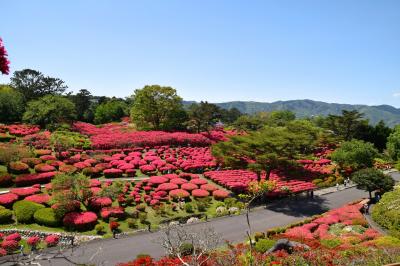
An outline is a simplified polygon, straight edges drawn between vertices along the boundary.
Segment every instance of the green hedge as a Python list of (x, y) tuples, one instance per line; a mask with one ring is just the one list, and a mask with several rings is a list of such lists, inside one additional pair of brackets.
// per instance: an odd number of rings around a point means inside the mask
[(6, 224), (11, 222), (12, 220), (12, 214), (13, 214), (11, 210), (7, 209), (2, 206), (0, 206), (0, 224)]
[(16, 219), (18, 223), (24, 223), (28, 224), (33, 222), (33, 217), (35, 212), (40, 209), (45, 208), (45, 206), (44, 205), (32, 202), (30, 201), (22, 200), (17, 202), (13, 204), (13, 209), (15, 213)]
[(55, 213), (53, 209), (51, 208), (40, 208), (42, 209), (38, 209), (34, 214), (34, 218), (35, 222), (41, 225), (52, 227), (56, 227), (59, 226), (60, 222), (57, 218)]
[(270, 248), (274, 246), (276, 242), (275, 240), (267, 239), (260, 239), (256, 242), (255, 246), (255, 250), (260, 253), (264, 253), (270, 249)]
[(396, 188), (396, 189), (390, 192), (385, 193), (382, 197), (380, 201), (373, 207), (372, 214), (372, 218), (380, 225), (385, 228), (389, 230), (391, 234), (397, 237), (400, 237), (400, 188)]

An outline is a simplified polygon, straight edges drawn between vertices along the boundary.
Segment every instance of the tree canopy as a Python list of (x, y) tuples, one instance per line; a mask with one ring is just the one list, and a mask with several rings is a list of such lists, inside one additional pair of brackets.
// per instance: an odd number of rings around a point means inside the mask
[(62, 96), (54, 95), (48, 95), (36, 100), (32, 101), (28, 103), (26, 110), (23, 116), (23, 120), (28, 123), (35, 124), (45, 127), (51, 127), (60, 124), (65, 123), (69, 123), (75, 119), (76, 119), (75, 106), (71, 101), (66, 98)]
[(206, 102), (201, 101), (200, 103), (194, 103), (189, 106), (188, 111), (189, 118), (188, 125), (188, 129), (194, 129), (198, 133), (202, 131), (209, 131), (222, 117), (221, 110), (217, 105)]
[(92, 104), (92, 100), (93, 96), (92, 95), (89, 91), (85, 89), (81, 89), (79, 92), (74, 95), (69, 95), (70, 100), (74, 103), (76, 108), (77, 120), (82, 121), (91, 122), (91, 119), (90, 119), (92, 115), (90, 114), (91, 110), (90, 108)]
[(5, 85), (0, 85), (0, 123), (6, 123), (17, 122), (21, 120), (25, 107), (22, 94), (16, 91), (9, 86)]
[(352, 181), (356, 183), (358, 188), (369, 192), (369, 196), (371, 197), (371, 192), (378, 190), (382, 192), (390, 191), (394, 187), (395, 182), (390, 176), (386, 175), (381, 171), (373, 168), (366, 168), (353, 173), (352, 177)]
[(255, 171), (259, 176), (262, 171), (266, 172), (268, 178), (272, 170), (279, 168), (292, 163), (296, 157), (304, 151), (310, 151), (313, 144), (310, 140), (314, 137), (313, 132), (301, 134), (297, 134), (293, 132), (286, 127), (267, 127), (259, 131), (250, 132), (249, 134), (241, 136), (240, 135), (231, 137), (229, 141), (216, 143), (212, 148), (213, 155), (221, 162), (225, 165), (234, 168), (246, 168)]
[(378, 150), (374, 147), (372, 143), (365, 142), (360, 140), (353, 140), (347, 141), (342, 143), (341, 146), (334, 151), (331, 156), (332, 160), (338, 163), (341, 168), (348, 167), (355, 169), (365, 168), (368, 167), (372, 167), (374, 159), (378, 156)]
[(14, 72), (11, 78), (11, 83), (10, 85), (23, 94), (26, 102), (48, 95), (55, 95), (64, 93), (67, 87), (64, 81), (58, 78), (47, 76), (38, 71), (30, 69), (26, 69)]
[(400, 159), (400, 126), (396, 126), (394, 130), (389, 136), (387, 140), (387, 150), (389, 155), (392, 159), (396, 161)]
[(125, 109), (127, 108), (126, 104), (123, 101), (115, 99), (111, 100), (103, 103), (97, 106), (95, 112), (94, 117), (94, 121), (96, 124), (107, 123), (115, 121), (120, 121), (120, 119), (126, 115)]
[(176, 90), (170, 87), (164, 87), (157, 85), (148, 85), (141, 89), (135, 90), (133, 97), (133, 103), (131, 111), (131, 120), (141, 129), (146, 129), (165, 130), (171, 125), (170, 121), (174, 120), (176, 124), (180, 122), (175, 120), (181, 116), (176, 114), (182, 113), (183, 107), (182, 98), (178, 96)]

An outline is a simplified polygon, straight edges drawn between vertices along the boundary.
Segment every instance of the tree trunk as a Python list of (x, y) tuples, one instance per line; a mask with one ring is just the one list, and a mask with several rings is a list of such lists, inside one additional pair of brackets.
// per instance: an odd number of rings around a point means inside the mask
[(372, 197), (372, 195), (371, 191), (367, 191), (369, 192), (369, 199), (373, 198)]
[(264, 179), (269, 180), (271, 172), (272, 172), (272, 169), (268, 169), (270, 168), (266, 169), (266, 178)]

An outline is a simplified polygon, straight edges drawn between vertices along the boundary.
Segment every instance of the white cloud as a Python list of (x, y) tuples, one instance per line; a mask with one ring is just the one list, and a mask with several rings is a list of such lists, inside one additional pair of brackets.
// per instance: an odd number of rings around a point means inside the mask
[(394, 94), (393, 92), (393, 97), (397, 98), (400, 97), (400, 92), (395, 92)]

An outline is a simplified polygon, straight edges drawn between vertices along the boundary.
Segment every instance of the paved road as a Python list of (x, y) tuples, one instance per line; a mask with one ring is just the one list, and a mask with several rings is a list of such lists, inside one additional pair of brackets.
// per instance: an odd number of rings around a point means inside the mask
[[(314, 199), (304, 198), (296, 198), (271, 202), (264, 208), (258, 208), (250, 214), (250, 219), (253, 232), (260, 231), (264, 231), (269, 228), (285, 225), (328, 210), (339, 207), (349, 202), (368, 197), (368, 193), (359, 190), (355, 188), (350, 188), (345, 190), (339, 191), (329, 194), (314, 197)], [(80, 246), (79, 250), (71, 254), (71, 249), (65, 252), (66, 255), (73, 257), (73, 260), (84, 263), (89, 261), (93, 254), (98, 253), (90, 263), (97, 265), (114, 265), (119, 262), (126, 262), (135, 258), (137, 254), (144, 253), (157, 257), (163, 256), (163, 250), (156, 240), (162, 236), (161, 232), (150, 233), (146, 232), (119, 239), (110, 239), (93, 241)], [(245, 216), (241, 215), (214, 219), (208, 222), (188, 225), (194, 231), (206, 225), (214, 228), (222, 237), (222, 239), (234, 242), (243, 241), (246, 237), (247, 226)], [(40, 265), (73, 265), (68, 263), (63, 259), (54, 259), (51, 261), (42, 261)], [(390, 173), (395, 180), (400, 181), (400, 173)]]
[[(358, 190), (354, 188), (349, 189), (317, 197), (313, 199), (303, 198), (275, 201), (271, 203), (265, 208), (259, 208), (251, 213), (250, 219), (253, 232), (260, 231), (264, 231), (269, 228), (285, 225), (328, 210), (339, 207), (349, 202), (368, 196), (368, 193)], [(154, 233), (143, 233), (116, 240), (112, 239), (102, 240), (90, 242), (83, 245), (79, 248), (80, 252), (76, 251), (72, 254), (74, 261), (87, 262), (94, 253), (99, 252), (97, 256), (91, 262), (96, 265), (114, 265), (119, 262), (126, 262), (135, 258), (138, 253), (145, 253), (157, 257), (164, 255), (163, 250), (157, 242), (162, 233), (157, 231)], [(224, 240), (234, 241), (243, 241), (246, 237), (247, 226), (245, 217), (244, 215), (218, 218), (205, 223), (186, 225), (194, 230), (206, 225), (212, 227), (221, 235)], [(50, 262), (42, 262), (41, 265), (70, 265), (64, 260), (57, 260), (55, 259)], [(69, 250), (65, 254), (71, 254)]]

